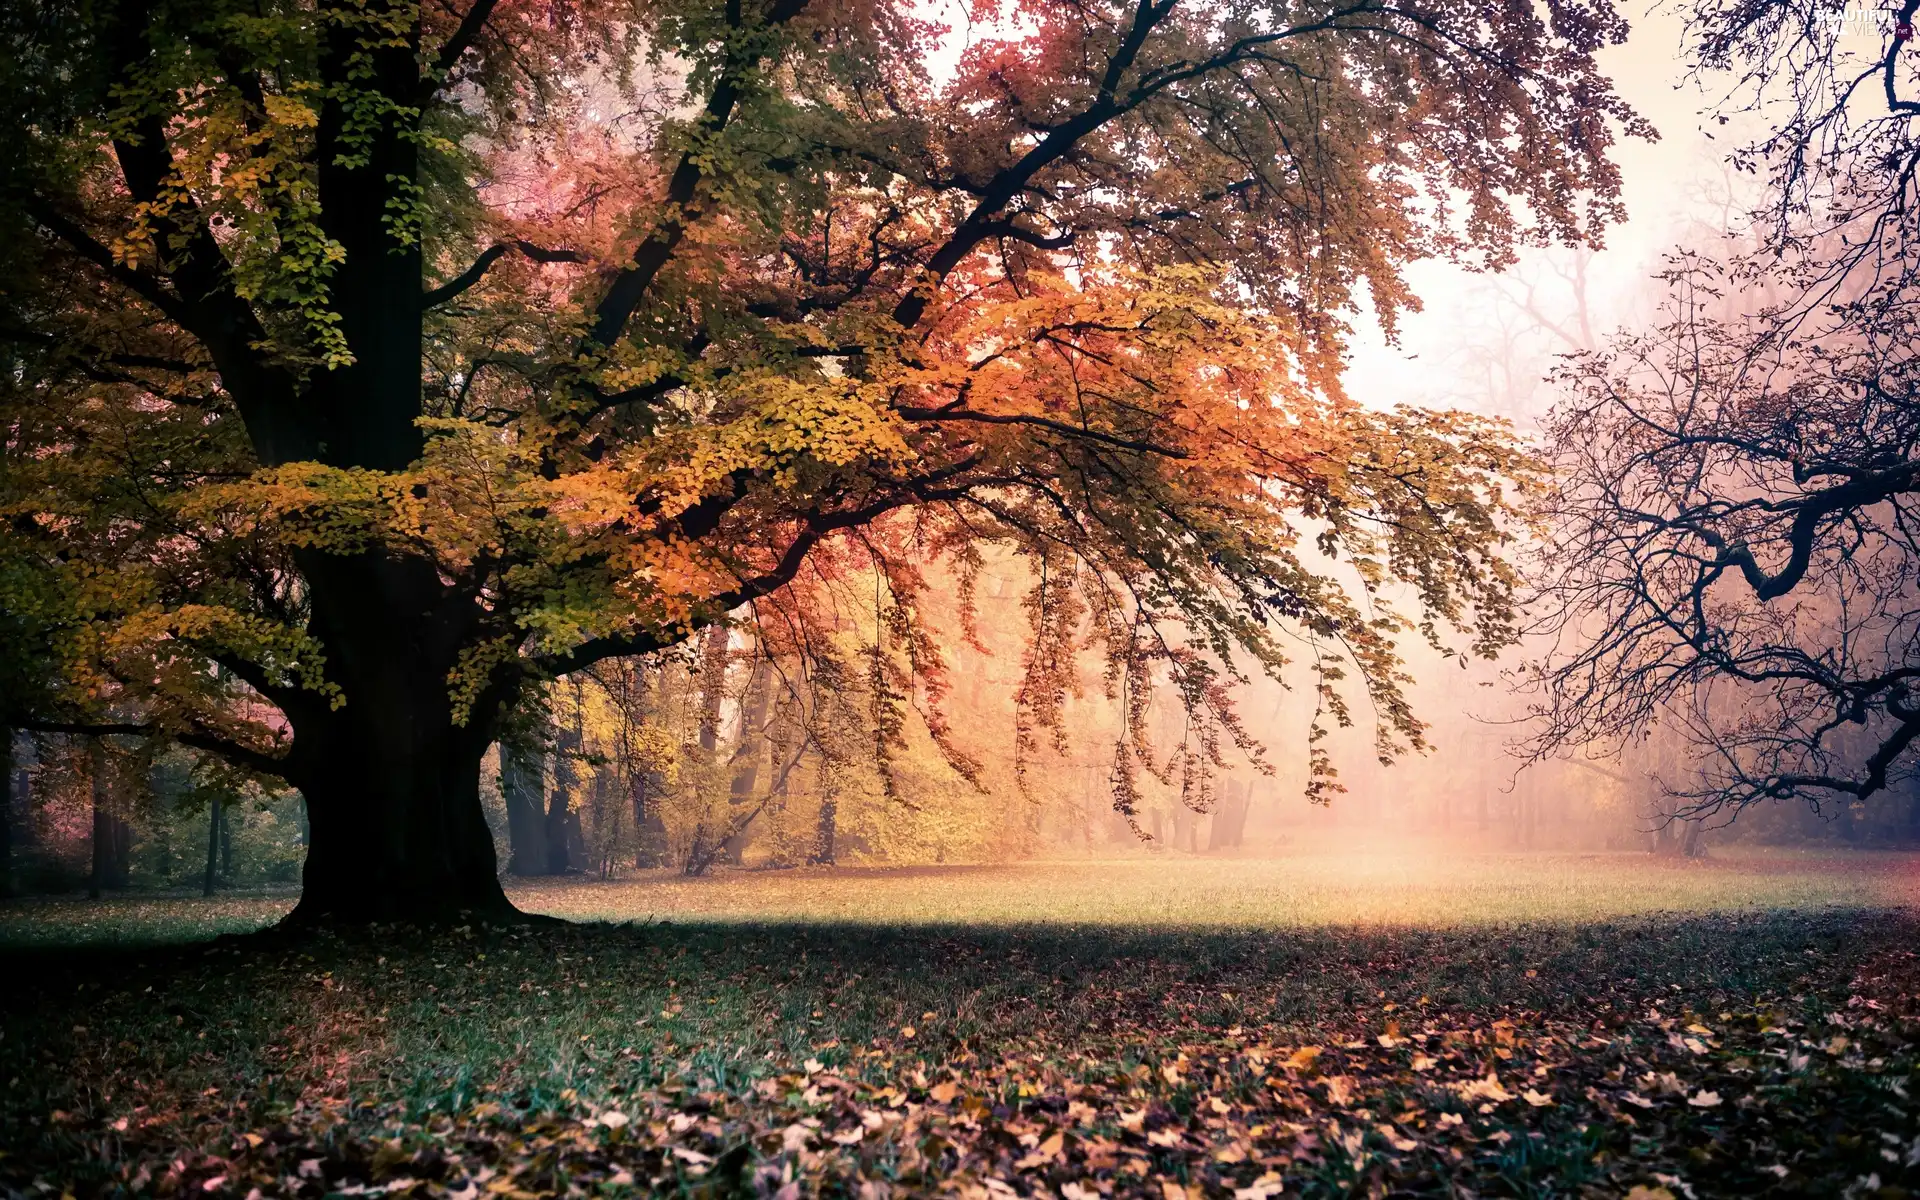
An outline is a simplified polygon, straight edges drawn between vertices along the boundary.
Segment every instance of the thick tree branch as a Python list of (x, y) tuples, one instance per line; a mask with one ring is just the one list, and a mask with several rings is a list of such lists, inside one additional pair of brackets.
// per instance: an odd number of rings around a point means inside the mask
[(423, 82), (429, 95), (440, 88), (459, 60), (473, 45), (497, 6), (497, 0), (474, 0), (454, 32), (436, 55), (431, 73)]
[(83, 258), (93, 263), (111, 278), (150, 303), (168, 317), (184, 325), (185, 305), (176, 297), (168, 293), (160, 278), (152, 273), (129, 268), (117, 260), (110, 249), (77, 224), (63, 216), (44, 200), (36, 196), (29, 198), (27, 206), (36, 223), (67, 245)]
[(1771, 576), (1759, 565), (1745, 543), (1730, 542), (1715, 531), (1701, 526), (1696, 531), (1699, 537), (1719, 553), (1718, 563), (1736, 567), (1757, 597), (1765, 602), (1787, 594), (1806, 574), (1822, 523), (1836, 514), (1879, 503), (1895, 495), (1920, 488), (1920, 461), (1910, 463), (1815, 493), (1797, 502), (1795, 516), (1788, 536), (1789, 560)]
[[(831, 513), (814, 512), (804, 515), (799, 531), (770, 570), (742, 581), (735, 589), (710, 598), (703, 607), (722, 614), (770, 594), (792, 582), (815, 547), (829, 534), (866, 525), (895, 509), (964, 498), (977, 489), (1011, 482), (1003, 479), (977, 480), (953, 487), (933, 487), (931, 482), (963, 472), (978, 460), (971, 458), (902, 485), (902, 490), (858, 508)], [(679, 637), (645, 632), (594, 638), (564, 653), (536, 658), (532, 665), (543, 674), (558, 677), (607, 658), (646, 654), (677, 644)], [(681, 631), (682, 637), (694, 630)]]
[(1136, 452), (1179, 460), (1191, 457), (1187, 452), (1179, 449), (1029, 414), (994, 414), (965, 409), (942, 407), (938, 408), (898, 408), (894, 410), (904, 419), (937, 423), (951, 421), (998, 425), (1024, 425), (1047, 429), (1071, 438), (1095, 441)]
[(526, 241), (517, 239), (492, 245), (482, 252), (466, 270), (447, 282), (422, 294), (421, 308), (428, 310), (450, 301), (478, 284), (492, 265), (509, 252), (517, 251), (529, 259), (541, 263), (586, 263), (590, 258), (580, 252), (562, 249), (547, 249)]
[(106, 722), (65, 722), (13, 717), (5, 722), (12, 727), (26, 731), (94, 736), (163, 736), (182, 745), (214, 754), (248, 770), (285, 779), (287, 766), (285, 759), (258, 751), (199, 728), (175, 731), (145, 724)]
[[(1920, 0), (1905, 0), (1895, 17), (1895, 31), (1892, 36), (1882, 65), (1885, 97), (1890, 111), (1895, 113), (1920, 114), (1920, 102), (1901, 99), (1897, 93), (1896, 67), (1898, 58), (1906, 43), (1911, 40), (1911, 29), (1916, 13), (1920, 13)], [(1909, 31), (1905, 37), (1898, 31), (1903, 28)]]
[[(595, 311), (589, 339), (601, 349), (612, 346), (697, 216), (692, 203), (704, 175), (694, 150), (684, 154), (670, 177), (662, 205), (663, 219), (633, 253), (630, 265), (617, 275)], [(701, 136), (712, 137), (724, 130), (740, 98), (743, 73), (754, 64), (740, 62), (721, 72), (698, 123)], [(768, 26), (784, 25), (804, 10), (808, 0), (778, 0), (766, 16)]]

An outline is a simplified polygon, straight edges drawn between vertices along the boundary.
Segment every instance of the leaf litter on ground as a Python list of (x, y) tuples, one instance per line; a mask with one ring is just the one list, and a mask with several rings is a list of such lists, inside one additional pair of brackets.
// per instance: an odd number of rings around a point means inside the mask
[(1907, 1195), (1920, 1179), (1920, 1108), (1912, 1099), (1920, 983), (1907, 916), (1829, 913), (1448, 933), (1396, 931), (1207, 935), (1042, 930), (885, 932), (788, 927), (388, 930), (295, 941), (251, 939), (178, 950), (28, 958), (0, 1042), (0, 1187), (24, 1195), (533, 1197), (567, 1195), (851, 1195), (1262, 1197), (1281, 1195)]

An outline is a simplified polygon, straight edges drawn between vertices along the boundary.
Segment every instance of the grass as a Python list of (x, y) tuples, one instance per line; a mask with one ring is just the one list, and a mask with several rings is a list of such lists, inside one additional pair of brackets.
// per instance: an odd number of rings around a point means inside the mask
[(1920, 1181), (1920, 1107), (1905, 1096), (1914, 1062), (1913, 858), (1759, 856), (1685, 868), (1638, 857), (1492, 856), (1454, 861), (1305, 855), (1277, 861), (1079, 863), (892, 871), (795, 872), (523, 889), (521, 904), (569, 916), (637, 922), (556, 930), (381, 931), (301, 940), (178, 941), (268, 923), (290, 897), (9, 904), (0, 915), (10, 974), (0, 1045), (0, 1186), (90, 1194), (245, 1195), (848, 1194), (1253, 1196), (1287, 1194), (1679, 1195), (1900, 1194)]
[[(1631, 916), (1906, 907), (1920, 897), (1920, 859), (1900, 854), (1835, 855), (1749, 851), (1691, 863), (1642, 855), (1483, 854), (1442, 858), (1414, 853), (1305, 853), (1282, 859), (1126, 859), (980, 866), (810, 869), (728, 873), (694, 880), (663, 871), (615, 881), (516, 882), (509, 890), (520, 908), (576, 921), (848, 924), (852, 925), (1009, 924), (1155, 926), (1257, 929), (1400, 925), (1455, 929), (1518, 922), (1605, 920)], [(0, 904), (0, 947), (188, 943), (267, 927), (293, 907), (295, 892), (266, 890), (204, 899), (194, 894), (124, 896), (95, 901), (62, 896)]]

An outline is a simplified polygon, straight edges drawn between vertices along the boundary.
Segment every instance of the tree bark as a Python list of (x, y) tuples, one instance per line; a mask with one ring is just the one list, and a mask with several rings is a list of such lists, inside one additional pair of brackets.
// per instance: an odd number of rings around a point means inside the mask
[(447, 680), (474, 619), (469, 605), (448, 603), (434, 568), (425, 560), (371, 555), (313, 557), (301, 564), (312, 585), (312, 627), (327, 651), (327, 679), (340, 688), (343, 701), (337, 708), (325, 701), (284, 703), (296, 739), (284, 773), (307, 799), (311, 839), (300, 902), (288, 919), (292, 923), (416, 920), (430, 922), (516, 915), (499, 884), (493, 841), (479, 797), (480, 763), (514, 697), (506, 685), (491, 685), (475, 698), (468, 722), (458, 724)]
[(508, 818), (510, 853), (509, 872), (523, 876), (540, 876), (548, 873), (548, 853), (544, 804), (544, 756), (533, 751), (503, 743), (501, 750), (502, 792)]
[(836, 861), (837, 801), (830, 793), (821, 803), (816, 820), (815, 847), (808, 861), (814, 865), (834, 865)]
[(14, 731), (9, 727), (0, 724), (0, 897), (12, 896), (14, 890), (12, 869), (14, 812), (13, 773), (14, 758), (13, 753)]
[(313, 841), (304, 867), (302, 900), (287, 920), (297, 925), (319, 921), (451, 920), (474, 916), (510, 917), (516, 914), (499, 883), (493, 841), (479, 799), (479, 777), (484, 746), (460, 729), (405, 729), (392, 737), (375, 737), (363, 729), (355, 739), (380, 757), (367, 767), (346, 760), (336, 767), (317, 769), (307, 787)]

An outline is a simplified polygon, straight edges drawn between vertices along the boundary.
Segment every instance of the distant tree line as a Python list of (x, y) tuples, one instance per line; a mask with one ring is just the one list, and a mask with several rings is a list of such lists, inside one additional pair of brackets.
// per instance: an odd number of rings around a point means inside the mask
[(167, 746), (125, 738), (82, 735), (16, 733), (3, 738), (5, 801), (0, 807), (0, 894), (85, 890), (94, 897), (131, 888), (194, 888), (209, 896), (224, 888), (289, 884), (297, 881), (306, 841), (303, 804), (297, 793), (264, 789), (215, 760)]

